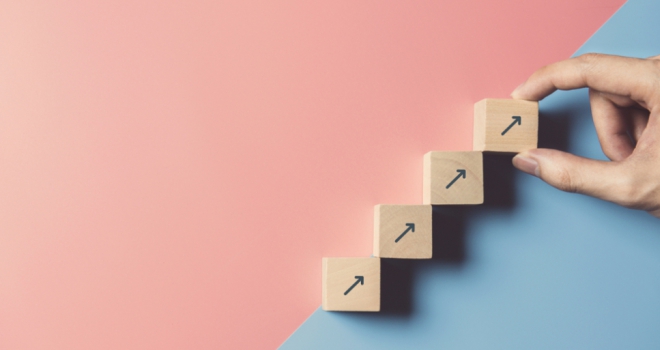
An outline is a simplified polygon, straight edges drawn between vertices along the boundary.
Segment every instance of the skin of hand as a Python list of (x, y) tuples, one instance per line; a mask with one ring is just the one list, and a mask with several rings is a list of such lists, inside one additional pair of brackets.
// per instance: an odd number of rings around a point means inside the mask
[(583, 158), (561, 151), (549, 149), (534, 149), (522, 152), (513, 158), (513, 165), (520, 170), (538, 177), (549, 184), (563, 191), (580, 193), (616, 203), (625, 207), (647, 211), (660, 219), (660, 56), (644, 59), (598, 54), (586, 54), (581, 56), (552, 64), (538, 70), (510, 95), (515, 99), (538, 101), (557, 90), (567, 90), (588, 87), (593, 120), (602, 149), (610, 161), (602, 161)]

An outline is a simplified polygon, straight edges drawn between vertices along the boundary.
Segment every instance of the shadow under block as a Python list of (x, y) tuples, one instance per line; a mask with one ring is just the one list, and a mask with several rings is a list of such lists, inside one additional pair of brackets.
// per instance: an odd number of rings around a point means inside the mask
[(380, 295), (381, 273), (380, 258), (323, 258), (322, 285), (322, 309), (328, 311), (368, 311), (375, 312), (380, 311)]
[(479, 152), (429, 152), (424, 156), (423, 198), (423, 203), (435, 205), (470, 204), (482, 204), (484, 200), (483, 161), (483, 154)]
[(538, 102), (507, 99), (484, 99), (474, 104), (474, 119), (473, 150), (478, 151), (507, 152), (519, 152), (530, 149), (537, 148), (538, 140)]
[(388, 258), (423, 259), (432, 259), (432, 206), (428, 205), (376, 205), (374, 211), (374, 238), (373, 255), (377, 257)]

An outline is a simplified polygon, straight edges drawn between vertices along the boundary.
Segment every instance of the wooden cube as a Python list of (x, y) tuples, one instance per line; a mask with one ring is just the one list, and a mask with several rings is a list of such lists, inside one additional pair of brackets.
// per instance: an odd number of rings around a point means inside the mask
[(379, 258), (323, 258), (322, 285), (322, 306), (323, 310), (332, 311), (380, 311), (380, 279), (381, 267)]
[(376, 205), (374, 215), (374, 238), (373, 255), (377, 257), (388, 258), (423, 259), (430, 259), (432, 255), (432, 207), (428, 205)]
[(483, 153), (470, 151), (468, 152), (429, 152), (424, 157), (423, 198), (423, 203), (436, 205), (451, 204), (482, 204), (484, 200), (483, 161)]
[(474, 105), (474, 121), (473, 150), (478, 151), (507, 152), (519, 152), (530, 149), (537, 148), (538, 138), (538, 102), (506, 99), (484, 99)]

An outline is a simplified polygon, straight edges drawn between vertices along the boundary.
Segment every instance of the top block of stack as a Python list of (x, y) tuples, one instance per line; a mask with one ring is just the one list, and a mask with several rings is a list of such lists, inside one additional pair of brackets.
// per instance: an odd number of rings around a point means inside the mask
[(506, 99), (484, 99), (474, 105), (474, 128), (473, 151), (504, 152), (519, 152), (530, 149), (537, 148), (538, 138), (538, 102)]

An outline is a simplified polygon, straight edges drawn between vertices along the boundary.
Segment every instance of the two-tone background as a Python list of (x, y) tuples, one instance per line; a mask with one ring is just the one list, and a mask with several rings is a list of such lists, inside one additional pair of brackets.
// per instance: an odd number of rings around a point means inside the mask
[[(422, 155), (431, 150), (470, 150), (472, 143), (472, 103), (486, 97), (504, 98), (536, 68), (580, 52), (597, 51), (645, 57), (660, 53), (657, 18), (660, 8), (653, 0), (621, 0), (489, 1), (485, 0), (449, 1), (27, 1), (0, 1), (0, 349), (259, 349), (386, 348), (658, 348), (660, 341), (660, 225), (653, 218), (592, 199), (556, 192), (536, 179), (514, 172), (508, 164), (496, 167), (505, 190), (500, 204), (462, 212), (439, 260), (389, 266), (402, 289), (399, 309), (372, 315), (320, 312), (322, 256), (370, 256), (373, 205), (380, 203), (421, 204)], [(584, 91), (557, 94), (541, 103), (541, 144), (601, 158)]]

